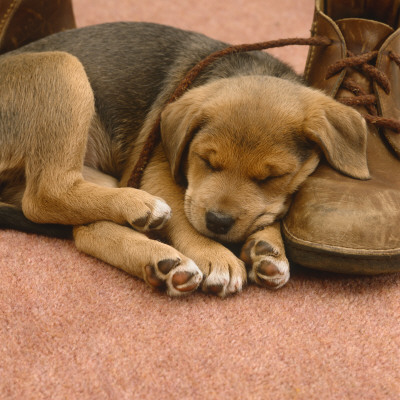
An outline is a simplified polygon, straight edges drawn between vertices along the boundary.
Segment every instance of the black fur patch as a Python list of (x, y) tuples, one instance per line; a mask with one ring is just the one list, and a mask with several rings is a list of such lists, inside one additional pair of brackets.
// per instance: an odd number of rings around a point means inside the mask
[(47, 224), (38, 224), (28, 220), (20, 209), (10, 206), (0, 206), (0, 229), (12, 229), (22, 231), (26, 233), (30, 233), (64, 239), (72, 239), (72, 226), (67, 225)]

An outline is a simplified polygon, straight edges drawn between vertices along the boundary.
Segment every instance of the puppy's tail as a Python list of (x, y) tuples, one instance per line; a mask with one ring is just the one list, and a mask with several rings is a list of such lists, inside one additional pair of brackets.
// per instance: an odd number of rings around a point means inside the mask
[(40, 224), (32, 222), (25, 217), (21, 209), (14, 206), (3, 203), (0, 203), (0, 229), (13, 229), (28, 233), (32, 233), (52, 237), (64, 239), (72, 239), (72, 226), (67, 225), (47, 224)]

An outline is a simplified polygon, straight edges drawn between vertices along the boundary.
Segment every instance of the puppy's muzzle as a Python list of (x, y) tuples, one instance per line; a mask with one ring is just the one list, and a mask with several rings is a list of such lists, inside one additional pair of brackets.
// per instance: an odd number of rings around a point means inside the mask
[(219, 234), (226, 234), (231, 229), (235, 222), (235, 219), (230, 215), (215, 211), (208, 211), (205, 216), (206, 224), (207, 229), (214, 233)]

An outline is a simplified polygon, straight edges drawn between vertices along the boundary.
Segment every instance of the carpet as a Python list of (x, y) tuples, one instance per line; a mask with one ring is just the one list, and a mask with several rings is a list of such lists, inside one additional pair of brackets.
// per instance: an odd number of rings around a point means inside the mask
[[(293, 267), (291, 280), (283, 289), (274, 292), (250, 285), (242, 293), (222, 300), (199, 292), (185, 298), (173, 299), (153, 291), (142, 282), (102, 262), (78, 252), (71, 242), (10, 231), (0, 231), (0, 399), (295, 399), (399, 399), (400, 393), (400, 274), (367, 277), (335, 275)], [(74, 9), (78, 26), (118, 20), (142, 20), (163, 23), (194, 30), (231, 43), (254, 42), (293, 36), (308, 37), (312, 19), (313, 1), (233, 0), (229, 2), (167, 0), (121, 0), (114, 2), (103, 0), (74, 0)], [(301, 72), (304, 65), (307, 49), (290, 47), (272, 52)]]

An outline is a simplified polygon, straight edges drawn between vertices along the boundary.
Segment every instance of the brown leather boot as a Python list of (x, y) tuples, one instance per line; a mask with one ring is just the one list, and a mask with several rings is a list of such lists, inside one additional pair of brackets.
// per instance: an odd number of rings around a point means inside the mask
[(295, 196), (292, 206), (282, 225), (289, 260), (307, 267), (335, 272), (371, 274), (400, 271), (400, 57), (399, 0), (317, 0), (312, 31), (313, 36), (320, 35), (329, 37), (332, 42), (330, 46), (310, 48), (305, 74), (309, 83), (345, 103), (356, 107), (367, 119), (369, 128), (368, 147), (367, 151), (371, 180), (361, 181), (346, 177), (333, 170), (324, 161)]
[(23, 45), (48, 35), (62, 30), (74, 28), (75, 24), (71, 0), (0, 0), (0, 54), (17, 48)]

